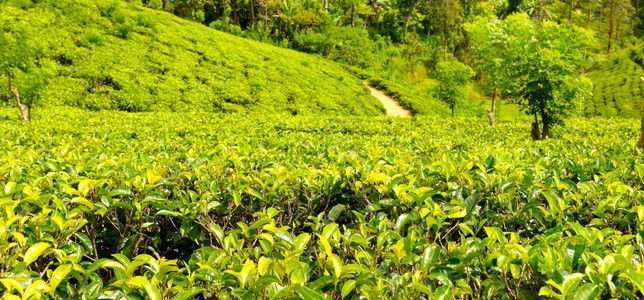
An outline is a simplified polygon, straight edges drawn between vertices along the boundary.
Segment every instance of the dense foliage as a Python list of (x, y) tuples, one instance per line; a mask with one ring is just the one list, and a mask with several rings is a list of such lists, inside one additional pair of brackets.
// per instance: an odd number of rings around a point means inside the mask
[(550, 22), (536, 24), (523, 14), (513, 14), (502, 21), (495, 18), (481, 19), (468, 27), (481, 47), (499, 49), (495, 51), (482, 51), (487, 56), (479, 58), (495, 61), (491, 64), (483, 64), (482, 69), (489, 73), (494, 85), (521, 107), (526, 114), (535, 118), (532, 127), (532, 137), (536, 140), (547, 138), (553, 125), (561, 123), (563, 118), (588, 86), (584, 82), (577, 72), (583, 61), (584, 55), (593, 41), (592, 33), (574, 26), (566, 27)]
[(301, 299), (344, 298), (450, 299), (454, 297), (533, 299), (539, 294), (560, 299), (641, 298), (644, 287), (643, 250), (644, 225), (644, 162), (633, 144), (635, 121), (614, 119), (574, 120), (554, 133), (561, 138), (533, 143), (525, 133), (529, 122), (501, 122), (492, 128), (477, 119), (306, 117), (277, 118), (270, 115), (247, 118), (244, 114), (88, 112), (75, 109), (38, 110), (32, 123), (17, 122), (14, 110), (2, 109), (0, 115), (0, 292), (7, 299), (49, 298), (66, 299), (139, 299), (240, 298)]
[(474, 75), (474, 71), (470, 68), (462, 63), (457, 61), (453, 62), (449, 61), (438, 63), (437, 72), (441, 85), (440, 94), (441, 100), (447, 104), (451, 111), (452, 116), (454, 116), (455, 107), (467, 98), (466, 86)]
[[(0, 2), (0, 42), (6, 37), (12, 48), (21, 52), (3, 51), (3, 55), (16, 54), (7, 59), (16, 65), (19, 61), (14, 58), (26, 51), (24, 45), (36, 50), (25, 59), (31, 67), (11, 69), (27, 104), (38, 100), (46, 106), (67, 105), (95, 110), (114, 109), (133, 112), (166, 110), (177, 111), (196, 110), (273, 112), (295, 114), (340, 114), (373, 115), (382, 114), (382, 108), (378, 101), (371, 97), (361, 82), (337, 64), (294, 51), (275, 47), (221, 33), (198, 24), (127, 2), (85, 0), (81, 1), (61, 0), (30, 1), (9, 0)], [(4, 69), (0, 77), (0, 100), (13, 101)], [(46, 87), (37, 93), (30, 93), (33, 83), (46, 81)]]

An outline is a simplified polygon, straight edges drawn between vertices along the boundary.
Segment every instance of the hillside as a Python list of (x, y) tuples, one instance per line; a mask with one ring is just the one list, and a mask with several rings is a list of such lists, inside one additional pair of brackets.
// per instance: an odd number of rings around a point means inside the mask
[[(47, 106), (67, 105), (94, 110), (113, 109), (127, 111), (179, 111), (194, 110), (217, 111), (237, 111), (302, 114), (380, 115), (383, 109), (379, 102), (371, 96), (360, 80), (335, 63), (309, 55), (256, 42), (226, 34), (163, 12), (152, 10), (129, 2), (85, 0), (37, 1), (1, 1), (0, 25), (7, 32), (23, 32), (31, 39), (39, 50), (38, 72), (46, 77), (46, 87), (40, 95), (41, 103)], [(9, 101), (9, 90), (3, 87), (0, 98)]]
[(587, 101), (583, 108), (585, 114), (589, 116), (620, 116), (635, 117), (639, 116), (642, 108), (642, 98), (644, 94), (644, 68), (644, 55), (643, 48), (644, 44), (640, 44), (615, 54), (611, 59), (601, 64), (599, 67), (588, 74), (594, 85), (592, 98)]

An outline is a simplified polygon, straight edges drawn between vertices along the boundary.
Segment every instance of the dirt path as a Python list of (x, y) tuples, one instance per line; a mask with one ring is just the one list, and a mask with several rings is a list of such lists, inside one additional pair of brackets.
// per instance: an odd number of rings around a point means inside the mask
[(365, 82), (362, 82), (370, 89), (372, 96), (376, 97), (383, 105), (385, 108), (388, 116), (401, 117), (411, 117), (411, 113), (400, 105), (398, 102), (372, 86)]

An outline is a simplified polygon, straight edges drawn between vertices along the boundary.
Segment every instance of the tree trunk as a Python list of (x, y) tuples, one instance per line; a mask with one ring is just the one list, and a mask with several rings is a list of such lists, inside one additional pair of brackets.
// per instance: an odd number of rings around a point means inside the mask
[(639, 14), (640, 4), (640, 0), (636, 0), (635, 12), (634, 25), (634, 30), (633, 32), (635, 37), (638, 37), (638, 33), (637, 35), (639, 24), (640, 18)]
[(533, 141), (536, 141), (541, 139), (541, 136), (539, 127), (539, 123), (538, 118), (536, 113), (534, 114), (535, 120), (532, 124), (531, 133)]
[(592, 4), (589, 4), (586, 17), (586, 28), (589, 29), (590, 29), (591, 18), (592, 16)]
[(166, 11), (168, 10), (169, 6), (169, 0), (163, 0), (163, 10)]
[(639, 148), (644, 149), (644, 117), (643, 115), (641, 122), (641, 127), (639, 140), (637, 145), (638, 145)]
[(264, 4), (264, 29), (265, 31), (268, 27), (268, 19), (269, 21), (268, 12), (268, 5), (265, 1)]
[(568, 18), (571, 24), (572, 24), (572, 16), (574, 8), (574, 0), (570, 0), (569, 3), (569, 14)]
[(351, 27), (354, 28), (355, 26), (355, 6), (352, 6), (351, 11)]
[(449, 32), (448, 28), (449, 14), (449, 1), (451, 0), (445, 0), (445, 15), (444, 34), (444, 47), (443, 60), (446, 61), (447, 52), (448, 48), (448, 38)]
[(453, 118), (454, 116), (455, 108), (453, 104), (451, 107), (450, 105), (451, 113), (451, 117)]
[(6, 74), (8, 78), (8, 82), (10, 89), (11, 92), (14, 96), (16, 100), (17, 107), (19, 108), (21, 115), (20, 119), (28, 123), (30, 120), (30, 108), (25, 105), (21, 102), (20, 96), (18, 88), (14, 85), (12, 80), (12, 76), (8, 71)]
[(250, 0), (249, 3), (251, 11), (251, 18), (250, 25), (251, 27), (254, 26), (256, 17), (255, 16), (254, 4), (253, 0)]
[(603, 15), (604, 7), (604, 0), (601, 0), (600, 3), (600, 18), (598, 26), (598, 36), (602, 37), (601, 36), (602, 32), (602, 25), (603, 19), (604, 13)]
[(492, 100), (491, 109), (488, 109), (487, 112), (490, 126), (494, 126), (495, 124), (496, 101), (496, 100), (498, 93), (498, 89), (496, 88), (495, 87), (493, 91)]
[(550, 124), (550, 122), (549, 117), (547, 113), (542, 113), (542, 124), (541, 139), (544, 140), (549, 136)]
[(615, 0), (611, 0), (610, 14), (609, 18), (609, 22), (608, 41), (608, 53), (610, 53), (612, 46), (612, 42), (614, 26), (614, 8)]
[[(589, 4), (586, 17), (586, 29), (590, 29), (592, 13), (592, 4)], [(587, 61), (587, 49), (585, 49), (584, 52), (584, 61)], [(583, 67), (583, 73), (585, 73), (585, 67)]]
[(327, 12), (328, 14), (329, 1), (330, 0), (324, 0), (324, 6), (325, 12)]

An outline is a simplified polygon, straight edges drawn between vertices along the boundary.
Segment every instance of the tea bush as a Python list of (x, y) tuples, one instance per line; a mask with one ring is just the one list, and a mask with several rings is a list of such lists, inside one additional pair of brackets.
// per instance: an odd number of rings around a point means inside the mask
[(499, 122), (494, 128), (477, 119), (422, 117), (412, 119), (312, 116), (285, 117), (266, 114), (248, 118), (245, 114), (93, 112), (60, 108), (37, 110), (31, 124), (14, 121), (15, 111), (0, 108), (0, 292), (6, 299), (191, 299), (229, 298), (308, 299), (370, 299), (535, 298), (539, 295), (560, 299), (641, 298), (644, 287), (643, 251), (644, 221), (644, 160), (631, 139), (636, 136), (637, 120), (621, 119), (568, 120), (569, 126), (554, 133), (560, 138), (534, 143), (524, 134), (530, 121)]
[[(139, 5), (122, 1), (74, 0), (56, 0), (28, 1), (8, 0), (0, 2), (0, 30), (26, 32), (43, 51), (43, 57), (39, 57), (39, 66), (49, 75), (47, 87), (41, 96), (41, 102), (47, 106), (65, 105), (95, 110), (112, 109), (130, 111), (245, 111), (259, 113), (289, 113), (294, 110), (301, 114), (380, 115), (385, 110), (358, 80), (336, 63), (294, 51), (275, 47), (222, 33), (199, 24), (184, 20), (167, 13), (145, 8)], [(3, 73), (0, 77), (0, 94), (8, 98), (10, 89), (4, 87), (7, 81)]]
[(633, 117), (640, 116), (644, 105), (644, 79), (643, 60), (644, 56), (643, 49), (644, 45), (638, 45), (622, 51), (614, 55), (614, 57), (608, 61), (599, 65), (599, 67), (588, 74), (594, 85), (593, 96), (586, 101), (583, 106), (584, 114), (591, 116), (622, 116)]

